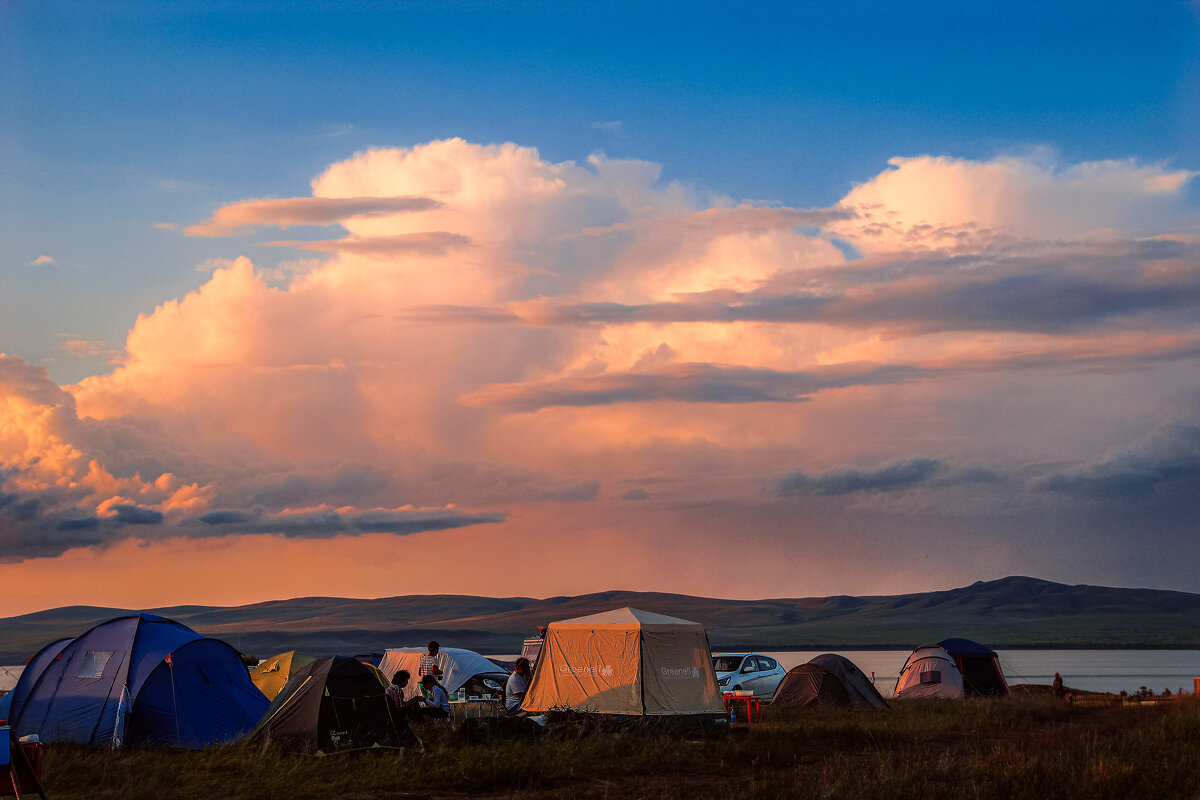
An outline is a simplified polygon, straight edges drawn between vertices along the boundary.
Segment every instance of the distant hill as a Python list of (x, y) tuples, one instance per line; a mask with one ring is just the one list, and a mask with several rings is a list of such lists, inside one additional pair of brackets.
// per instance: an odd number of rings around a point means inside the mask
[[(906, 649), (952, 636), (974, 639), (996, 648), (1045, 647), (1100, 648), (1200, 648), (1200, 595), (1181, 592), (1065, 585), (1027, 577), (1010, 577), (951, 590), (888, 596), (802, 598), (738, 601), (673, 594), (617, 591), (542, 599), (518, 597), (498, 598), (451, 595), (417, 595), (365, 600), (321, 597), (273, 601), (234, 607), (180, 606), (146, 610), (180, 621), (200, 632), (226, 640), (241, 651), (264, 656), (296, 648), (318, 654), (355, 654), (438, 640), (447, 646), (461, 646), (493, 654), (519, 653), (523, 638), (549, 622), (628, 605), (704, 623), (714, 649)], [(54, 639), (77, 635), (97, 623), (127, 611), (122, 609), (73, 606), (0, 619), (0, 664), (19, 664)]]

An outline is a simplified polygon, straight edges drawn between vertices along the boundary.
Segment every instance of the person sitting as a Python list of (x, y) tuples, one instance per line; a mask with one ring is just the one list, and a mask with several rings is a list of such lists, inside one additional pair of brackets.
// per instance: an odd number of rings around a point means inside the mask
[(448, 693), (433, 675), (426, 675), (421, 680), (421, 686), (424, 697), (413, 698), (414, 702), (424, 702), (424, 707), (415, 707), (417, 719), (427, 718), (440, 719), (448, 718), (450, 706)]
[(388, 696), (388, 708), (398, 716), (408, 717), (408, 710), (416, 704), (416, 698), (404, 701), (404, 691), (408, 686), (408, 681), (413, 679), (406, 669), (399, 669), (391, 678), (391, 684), (384, 691)]
[(507, 680), (505, 690), (505, 708), (508, 714), (515, 714), (519, 711), (530, 682), (531, 665), (526, 657), (517, 658), (514, 671)]
[(393, 707), (401, 708), (405, 706), (404, 695), (404, 691), (408, 684), (411, 678), (410, 673), (406, 670), (401, 669), (392, 676), (391, 683), (385, 691), (387, 696)]

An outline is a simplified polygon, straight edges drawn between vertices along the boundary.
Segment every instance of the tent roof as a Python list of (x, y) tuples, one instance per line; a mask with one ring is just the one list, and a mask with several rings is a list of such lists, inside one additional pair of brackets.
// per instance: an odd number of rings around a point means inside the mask
[(608, 627), (612, 628), (675, 627), (686, 626), (690, 628), (699, 627), (701, 623), (627, 607), (590, 615), (550, 623), (550, 628), (576, 627), (585, 628)]
[[(441, 648), (437, 657), (437, 664), (443, 671), (442, 682), (448, 691), (456, 691), (476, 675), (507, 675), (508, 671), (476, 652), (461, 648)], [(419, 691), (418, 671), (421, 658), (427, 651), (426, 647), (387, 648), (377, 670), (385, 677), (385, 686), (397, 670), (406, 669), (410, 673), (411, 681), (405, 693), (409, 698)]]
[(980, 656), (992, 658), (996, 658), (997, 654), (992, 650), (973, 641), (962, 638), (949, 638), (937, 644), (953, 656)]

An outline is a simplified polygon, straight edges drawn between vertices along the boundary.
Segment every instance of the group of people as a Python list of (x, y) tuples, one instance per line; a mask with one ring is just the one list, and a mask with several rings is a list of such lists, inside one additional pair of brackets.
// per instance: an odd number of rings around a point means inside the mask
[[(386, 690), (395, 710), (414, 721), (448, 718), (450, 713), (449, 692), (440, 680), (443, 672), (437, 662), (440, 646), (437, 641), (430, 641), (426, 653), (422, 654), (418, 669), (420, 692), (405, 701), (404, 693), (413, 676), (406, 670), (399, 670), (391, 677), (391, 683)], [(529, 685), (532, 669), (531, 663), (526, 657), (517, 658), (513, 672), (508, 679), (505, 688), (504, 707), (509, 716), (518, 713)]]

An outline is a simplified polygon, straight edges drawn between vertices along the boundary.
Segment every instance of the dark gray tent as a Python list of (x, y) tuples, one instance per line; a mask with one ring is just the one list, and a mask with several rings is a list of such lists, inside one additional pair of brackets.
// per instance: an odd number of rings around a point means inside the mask
[(394, 747), (414, 746), (420, 744), (403, 715), (397, 712), (388, 697), (375, 669), (352, 658), (332, 657), (317, 660), (295, 672), (276, 697), (255, 730), (255, 735), (267, 736), (287, 749), (303, 751), (329, 751), (362, 748), (376, 745)]
[(825, 654), (814, 657), (806, 664), (800, 665), (789, 671), (780, 683), (773, 698), (773, 705), (781, 707), (824, 706), (886, 709), (887, 704), (874, 686), (850, 660), (835, 654)]

